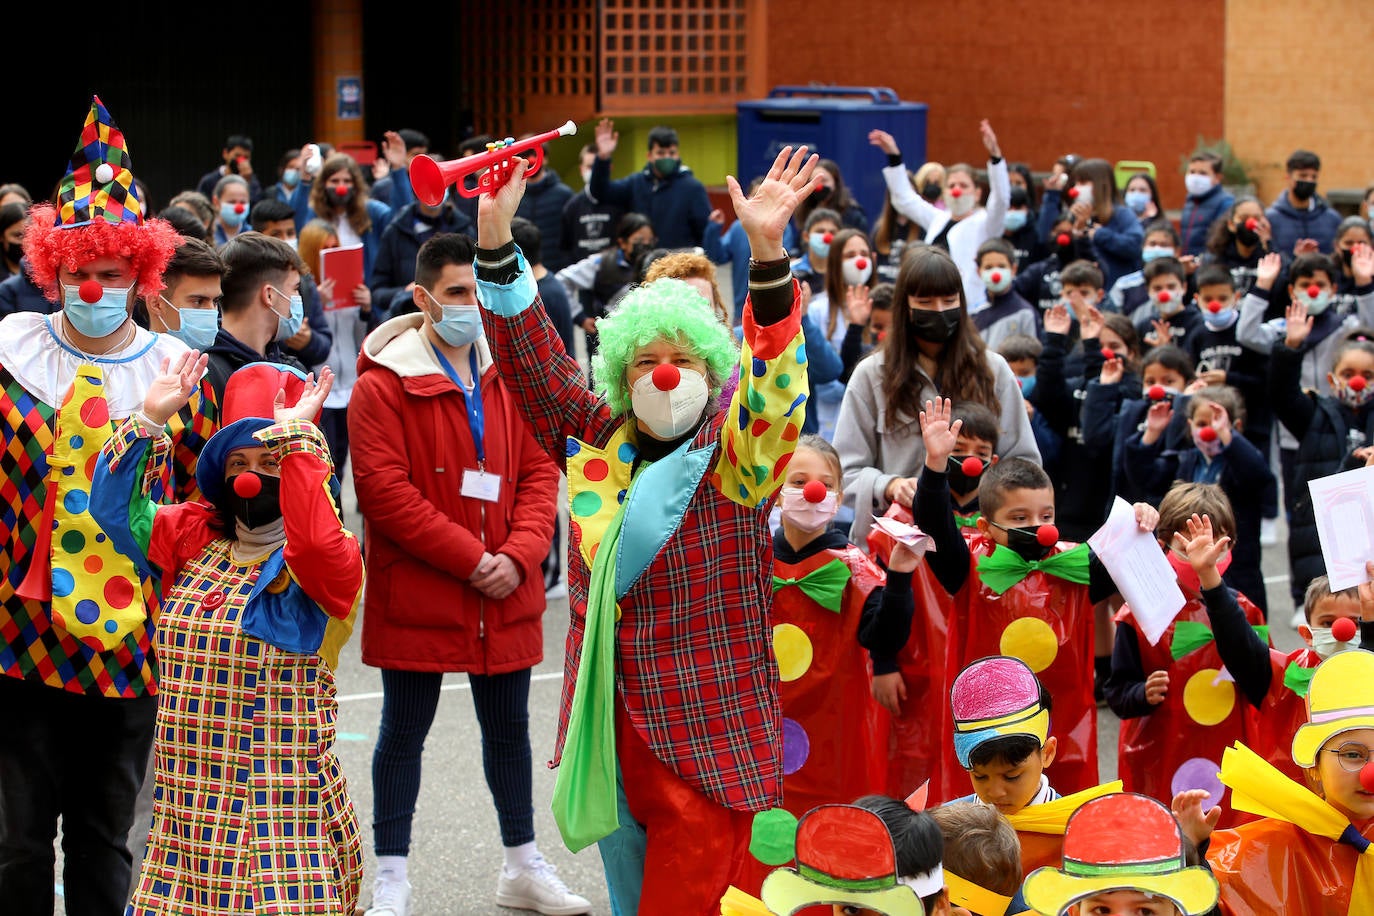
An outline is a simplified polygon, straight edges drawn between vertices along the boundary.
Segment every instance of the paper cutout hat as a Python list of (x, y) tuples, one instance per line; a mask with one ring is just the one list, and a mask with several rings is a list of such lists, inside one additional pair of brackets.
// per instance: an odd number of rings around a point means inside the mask
[(761, 894), (764, 904), (777, 916), (789, 916), (807, 907), (819, 905), (855, 906), (873, 910), (886, 916), (924, 916), (924, 907), (915, 890), (898, 882), (895, 847), (884, 821), (875, 813), (853, 805), (822, 805), (811, 810), (799, 820), (796, 841), (796, 868), (776, 868), (764, 881)]
[(1029, 874), (1022, 888), (1025, 902), (1040, 914), (1062, 914), (1075, 903), (1093, 895), (1120, 890), (1136, 890), (1171, 900), (1185, 916), (1207, 913), (1215, 906), (1219, 895), (1218, 883), (1209, 870), (1200, 866), (1187, 866), (1181, 829), (1169, 809), (1155, 799), (1134, 793), (1115, 793), (1087, 802), (1071, 816), (1064, 839), (1062, 868), (1041, 867)]
[(1022, 735), (1035, 738), (1042, 746), (1049, 735), (1049, 712), (1041, 703), (1041, 685), (1032, 670), (1021, 660), (1007, 656), (990, 656), (972, 662), (959, 673), (951, 688), (951, 704), (954, 722), (954, 748), (961, 767), (970, 768), (970, 754), (982, 744), (994, 739)]
[(196, 472), (197, 483), (206, 500), (214, 503), (224, 491), (224, 470), (229, 454), (236, 449), (262, 446), (261, 442), (254, 437), (256, 433), (273, 425), (275, 395), (285, 389), (287, 406), (296, 404), (304, 392), (307, 378), (306, 374), (292, 366), (268, 362), (256, 362), (244, 365), (231, 374), (225, 386), (220, 420), (222, 425), (205, 444), (197, 461)]
[(100, 256), (115, 254), (129, 258), (142, 296), (152, 296), (162, 288), (161, 275), (182, 237), (164, 220), (145, 220), (125, 138), (98, 96), (93, 96), (77, 145), (58, 190), (58, 207), (45, 202), (30, 209), (32, 218), (25, 234), (24, 252), (33, 281), (56, 301), (58, 271), (62, 264), (73, 270)]
[(1339, 733), (1355, 729), (1374, 728), (1374, 653), (1359, 651), (1339, 652), (1322, 662), (1314, 670), (1306, 700), (1309, 721), (1298, 728), (1293, 740), (1292, 754), (1295, 764), (1305, 768), (1315, 766), (1317, 754), (1324, 743)]

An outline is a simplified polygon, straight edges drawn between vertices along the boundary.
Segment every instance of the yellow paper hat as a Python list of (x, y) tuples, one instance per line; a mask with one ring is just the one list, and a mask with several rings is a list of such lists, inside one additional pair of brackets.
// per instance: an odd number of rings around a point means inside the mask
[(1295, 763), (1302, 768), (1314, 767), (1318, 751), (1333, 736), (1350, 730), (1374, 727), (1374, 653), (1359, 650), (1338, 653), (1321, 662), (1314, 671), (1307, 696), (1308, 721), (1297, 730), (1293, 739), (1292, 754)]

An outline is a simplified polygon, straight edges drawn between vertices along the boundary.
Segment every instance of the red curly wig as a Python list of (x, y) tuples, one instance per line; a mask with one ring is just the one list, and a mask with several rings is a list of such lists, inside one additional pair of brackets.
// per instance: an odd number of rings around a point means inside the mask
[(112, 223), (98, 218), (78, 227), (62, 228), (57, 225), (57, 211), (50, 203), (33, 206), (23, 240), (23, 252), (28, 262), (30, 276), (51, 302), (59, 301), (58, 276), (61, 266), (73, 271), (97, 258), (109, 256), (130, 258), (138, 295), (148, 299), (164, 289), (162, 278), (164, 270), (183, 239), (168, 221), (154, 218), (145, 220), (141, 227), (131, 222)]

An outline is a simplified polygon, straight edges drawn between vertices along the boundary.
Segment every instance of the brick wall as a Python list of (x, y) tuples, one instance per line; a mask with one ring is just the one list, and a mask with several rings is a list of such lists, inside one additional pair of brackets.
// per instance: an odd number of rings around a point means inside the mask
[(1364, 79), (1374, 28), (1374, 5), (1365, 0), (1332, 0), (1315, 8), (1273, 0), (1228, 0), (1226, 29), (1225, 130), (1239, 159), (1250, 163), (1263, 201), (1270, 202), (1284, 187), (1283, 162), (1296, 147), (1314, 150), (1322, 159), (1320, 192), (1343, 188), (1363, 188), (1374, 179), (1374, 104)]
[[(992, 122), (1006, 155), (1041, 171), (1066, 152), (1115, 160), (1141, 159), (1155, 161), (1166, 208), (1180, 207), (1184, 196), (1179, 158), (1192, 150), (1200, 133), (1210, 140), (1221, 136), (1225, 0), (1160, 0), (1148, 4), (1072, 3), (1027, 0), (1011, 5), (962, 0), (897, 2), (789, 0), (768, 5), (768, 85), (821, 83), (890, 86), (902, 99), (929, 104), (929, 157), (945, 163), (986, 161), (977, 128), (983, 116)], [(1352, 42), (1372, 34), (1368, 28), (1350, 37)], [(1355, 71), (1346, 82), (1358, 92)]]

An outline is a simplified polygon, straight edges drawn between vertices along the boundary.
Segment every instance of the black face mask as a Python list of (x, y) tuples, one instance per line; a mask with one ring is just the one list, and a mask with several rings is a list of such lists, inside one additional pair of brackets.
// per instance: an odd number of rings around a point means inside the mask
[(926, 200), (933, 203), (941, 198), (943, 190), (940, 184), (935, 182), (928, 182), (922, 186), (920, 192), (921, 196)]
[(834, 189), (829, 186), (817, 186), (812, 193), (812, 198), (818, 205), (823, 204), (831, 198)]
[(3, 244), (5, 259), (14, 264), (19, 265), (22, 254), (22, 244)]
[(1006, 532), (1008, 542), (1007, 546), (1027, 561), (1038, 561), (1047, 556), (1054, 546), (1044, 546), (1038, 541), (1038, 533), (1041, 526), (1033, 526), (1010, 528), (990, 522)]
[(1350, 268), (1352, 266), (1353, 254), (1353, 249), (1345, 249), (1340, 251), (1340, 256), (1343, 263), (1346, 268)]
[(1257, 231), (1249, 228), (1243, 224), (1235, 230), (1235, 235), (1238, 241), (1248, 247), (1253, 247), (1258, 243), (1260, 238)]
[(343, 195), (339, 195), (331, 192), (331, 198), (337, 207), (345, 208), (352, 204), (357, 195), (356, 189), (351, 188)]
[(637, 269), (646, 254), (653, 249), (650, 244), (640, 242), (633, 244), (630, 251), (626, 256), (631, 267)]
[(1301, 181), (1295, 181), (1292, 191), (1293, 196), (1300, 201), (1306, 201), (1312, 198), (1316, 192), (1317, 183), (1314, 181)]
[(971, 476), (964, 472), (963, 465), (967, 458), (977, 456), (966, 456), (962, 457), (950, 456), (947, 468), (948, 485), (952, 493), (965, 496), (978, 488), (982, 473), (986, 471), (989, 463), (981, 459), (976, 459), (980, 462), (981, 468), (977, 475)]
[(261, 482), (261, 491), (252, 497), (242, 497), (237, 494), (234, 484), (240, 475), (236, 475), (227, 479), (224, 498), (226, 506), (236, 519), (248, 528), (253, 529), (270, 524), (282, 516), (279, 500), (280, 478), (259, 474), (255, 475)]
[(909, 309), (910, 333), (918, 340), (934, 343), (945, 343), (953, 338), (961, 324), (963, 311), (962, 306), (940, 311), (924, 309)]

